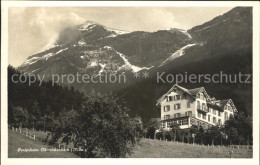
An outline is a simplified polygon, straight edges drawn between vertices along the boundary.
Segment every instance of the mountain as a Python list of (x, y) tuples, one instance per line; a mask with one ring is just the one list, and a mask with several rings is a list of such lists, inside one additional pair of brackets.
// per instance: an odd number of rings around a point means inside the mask
[[(42, 75), (46, 74), (49, 78), (52, 73), (65, 74), (78, 72), (85, 73), (100, 73), (103, 71), (111, 71), (130, 70), (135, 72), (143, 69), (147, 69), (157, 65), (177, 50), (191, 42), (190, 36), (186, 32), (179, 30), (174, 31), (170, 30), (163, 30), (151, 33), (147, 32), (128, 32), (110, 28), (104, 26), (88, 20), (86, 23), (73, 27), (68, 27), (61, 32), (57, 41), (54, 47), (45, 51), (30, 56), (18, 69), (27, 73), (34, 73)], [(115, 66), (113, 70), (109, 69), (112, 65)]]
[[(215, 18), (210, 21), (187, 30), (173, 28), (168, 30), (161, 30), (154, 32), (146, 32), (142, 31), (128, 32), (107, 27), (99, 24), (92, 21), (88, 21), (81, 25), (66, 28), (61, 32), (57, 41), (53, 48), (44, 51), (30, 56), (18, 69), (23, 72), (28, 73), (35, 73), (41, 75), (45, 74), (45, 77), (50, 79), (52, 74), (68, 74), (85, 73), (102, 75), (106, 73), (120, 73), (124, 72), (127, 76), (127, 83), (105, 84), (83, 84), (75, 83), (66, 85), (72, 85), (78, 89), (88, 92), (94, 89), (99, 92), (105, 93), (112, 92), (116, 93), (121, 100), (125, 100), (131, 110), (130, 115), (140, 115), (145, 122), (154, 117), (158, 117), (159, 113), (158, 107), (155, 106), (156, 100), (170, 88), (175, 82), (169, 83), (157, 82), (156, 79), (157, 72), (168, 74), (215, 74), (221, 71), (227, 74), (238, 74), (239, 72), (252, 74), (252, 8), (248, 7), (236, 7), (228, 12)], [(180, 84), (188, 88), (204, 86), (209, 94), (221, 99), (232, 98), (238, 109), (250, 114), (252, 113), (252, 84), (230, 83), (205, 83), (201, 82), (193, 83), (189, 82)], [(140, 72), (141, 75), (145, 69), (149, 72), (149, 78), (134, 78), (132, 72)]]

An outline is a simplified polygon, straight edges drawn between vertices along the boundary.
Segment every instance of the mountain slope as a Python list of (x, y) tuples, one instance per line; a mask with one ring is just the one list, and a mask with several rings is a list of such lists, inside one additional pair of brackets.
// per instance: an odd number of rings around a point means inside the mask
[[(132, 110), (131, 115), (140, 115), (145, 122), (154, 117), (158, 117), (159, 113), (158, 109), (155, 105), (157, 99), (169, 89), (176, 82), (170, 83), (157, 83), (156, 75), (163, 72), (171, 74), (214, 74), (222, 72), (233, 75), (240, 72), (252, 74), (252, 8), (246, 7), (237, 7), (222, 15), (217, 17), (210, 21), (186, 31), (179, 29), (161, 30), (153, 33), (140, 31), (134, 32), (127, 32), (114, 29), (89, 21), (84, 24), (68, 28), (61, 32), (60, 36), (53, 48), (37, 54), (30, 56), (24, 64), (18, 70), (28, 73), (35, 73), (41, 75), (46, 74), (46, 78), (51, 78), (51, 74), (67, 74), (86, 73), (91, 74), (118, 73), (125, 72), (127, 79), (127, 83), (105, 84), (80, 84), (78, 83), (70, 84), (83, 91), (89, 92), (93, 89), (103, 93), (114, 92), (122, 100), (127, 101), (128, 105)], [(204, 86), (210, 95), (223, 99), (232, 98), (239, 110), (252, 114), (252, 84), (230, 83), (205, 83), (201, 82), (193, 83), (189, 82), (180, 84), (188, 88)], [(149, 78), (134, 78), (132, 72), (138, 72), (143, 73), (144, 69), (149, 71)]]
[[(73, 27), (68, 27), (62, 31), (54, 47), (45, 51), (30, 56), (25, 63), (18, 68), (21, 71), (28, 73), (36, 73), (41, 75), (45, 74), (49, 75), (57, 73), (62, 74), (68, 74), (70, 70), (85, 73), (98, 73), (101, 69), (110, 72), (112, 69), (102, 69), (111, 67), (111, 65), (115, 66), (112, 71), (129, 70), (134, 72), (138, 70), (151, 68), (158, 65), (177, 50), (191, 42), (191, 38), (186, 32), (179, 30), (171, 31), (163, 30), (152, 33), (146, 32), (130, 32), (109, 28), (93, 22), (87, 21), (86, 23)], [(105, 49), (109, 47), (111, 49)]]
[[(188, 31), (196, 45), (192, 45), (191, 47), (184, 51), (184, 54), (173, 60), (169, 60), (161, 65), (161, 66), (150, 71), (150, 78), (139, 81), (136, 85), (128, 86), (116, 92), (128, 101), (130, 107), (134, 107), (135, 111), (132, 113), (140, 114), (144, 119), (146, 121), (153, 117), (159, 117), (160, 113), (159, 108), (155, 106), (156, 101), (160, 96), (168, 91), (176, 82), (169, 83), (157, 82), (156, 73), (165, 73), (164, 75), (170, 74), (174, 75), (178, 74), (187, 75), (196, 74), (194, 75), (209, 74), (211, 75), (223, 73), (231, 76), (238, 75), (240, 72), (244, 74), (252, 74), (252, 8), (240, 8), (234, 8), (234, 9), (219, 17), (202, 25), (193, 28)], [(244, 111), (245, 113), (252, 114), (252, 83), (227, 83), (225, 81), (222, 83), (206, 83), (202, 81), (200, 82), (186, 82), (181, 83), (179, 84), (187, 88), (194, 88), (204, 86), (210, 96), (214, 96), (218, 99), (226, 99), (230, 98), (233, 100), (239, 111)], [(202, 33), (203, 29), (211, 25), (216, 24), (216, 20), (219, 24), (212, 26), (210, 30)], [(167, 76), (162, 76), (165, 81)], [(175, 53), (182, 54), (181, 51)], [(229, 22), (225, 21), (226, 19), (230, 20)], [(252, 76), (249, 80), (252, 82)], [(239, 22), (236, 20), (244, 20)]]

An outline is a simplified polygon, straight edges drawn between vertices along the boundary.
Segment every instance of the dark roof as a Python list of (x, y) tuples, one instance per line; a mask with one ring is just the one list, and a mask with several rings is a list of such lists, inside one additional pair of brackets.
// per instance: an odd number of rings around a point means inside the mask
[(223, 107), (227, 104), (230, 99), (227, 99), (223, 100), (219, 100), (220, 106), (221, 108), (225, 108)]
[(194, 96), (200, 91), (204, 88), (202, 87), (198, 87), (200, 88), (189, 89), (188, 92), (193, 96)]
[(157, 103), (158, 103), (167, 96), (168, 93), (171, 92), (174, 87), (178, 87), (179, 88), (188, 94), (193, 97), (197, 95), (197, 93), (201, 91), (201, 90), (205, 88), (203, 87), (202, 87), (191, 89), (187, 89), (176, 84), (168, 91), (168, 92), (160, 97), (157, 101)]
[[(230, 99), (220, 100), (216, 100), (214, 97), (212, 98), (208, 95), (204, 87), (202, 87), (191, 89), (187, 89), (176, 84), (168, 91), (168, 92), (164, 94), (157, 100), (157, 104), (155, 105), (159, 105), (161, 100), (165, 98), (167, 95), (167, 94), (171, 92), (174, 87), (178, 87), (179, 88), (194, 98), (196, 97), (197, 93), (199, 93), (203, 89), (206, 94), (208, 98), (207, 101), (207, 105), (211, 106), (211, 107), (223, 110), (225, 105), (231, 100), (232, 105), (235, 109), (235, 111), (237, 111), (234, 105), (232, 100)], [(219, 105), (215, 104), (218, 102), (219, 102)]]
[(207, 102), (207, 106), (213, 108), (215, 108), (219, 110), (223, 110), (224, 109), (214, 103), (210, 102)]

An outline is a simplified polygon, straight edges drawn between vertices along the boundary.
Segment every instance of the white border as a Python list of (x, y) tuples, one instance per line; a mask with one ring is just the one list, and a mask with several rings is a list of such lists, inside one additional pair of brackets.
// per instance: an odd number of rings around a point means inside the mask
[[(198, 1), (189, 1), (185, 2), (181, 1), (174, 2), (170, 1), (161, 1), (159, 2), (151, 1), (91, 1), (87, 2), (81, 1), (38, 1), (1, 1), (1, 9), (2, 17), (1, 21), (2, 25), (1, 33), (2, 31), (1, 44), (2, 47), (1, 52), (1, 162), (5, 165), (10, 165), (19, 164), (23, 165), (36, 164), (43, 164), (45, 165), (49, 163), (54, 164), (60, 164), (67, 165), (83, 163), (98, 164), (120, 164), (131, 165), (135, 163), (142, 164), (150, 163), (151, 164), (180, 164), (207, 165), (231, 164), (240, 165), (251, 164), (249, 165), (259, 164), (259, 88), (259, 19), (259, 2), (246, 1), (240, 2), (229, 1), (223, 2), (216, 1), (212, 2)], [(132, 7), (172, 7), (188, 7), (186, 6), (195, 7), (206, 7), (245, 6), (253, 6), (253, 75), (253, 134), (254, 138), (253, 155), (253, 159), (231, 159), (219, 158), (215, 159), (203, 158), (198, 159), (190, 158), (192, 159), (182, 158), (143, 158), (111, 159), (108, 158), (104, 159), (88, 159), (66, 158), (8, 158), (7, 125), (7, 77), (8, 55), (8, 7), (42, 7), (48, 7)]]

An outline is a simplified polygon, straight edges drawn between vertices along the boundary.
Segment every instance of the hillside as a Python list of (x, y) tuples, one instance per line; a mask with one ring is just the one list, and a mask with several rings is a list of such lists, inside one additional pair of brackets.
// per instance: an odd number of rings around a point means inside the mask
[[(132, 155), (129, 155), (130, 158), (230, 158), (229, 148), (228, 147), (218, 146), (214, 146), (214, 149), (212, 146), (200, 145), (194, 145), (185, 143), (169, 142), (162, 141), (149, 139), (142, 139), (140, 143), (138, 144), (133, 148)], [(242, 148), (244, 149), (240, 149), (234, 148), (236, 149), (232, 149), (233, 152), (231, 156), (233, 158), (252, 158), (252, 149)]]

